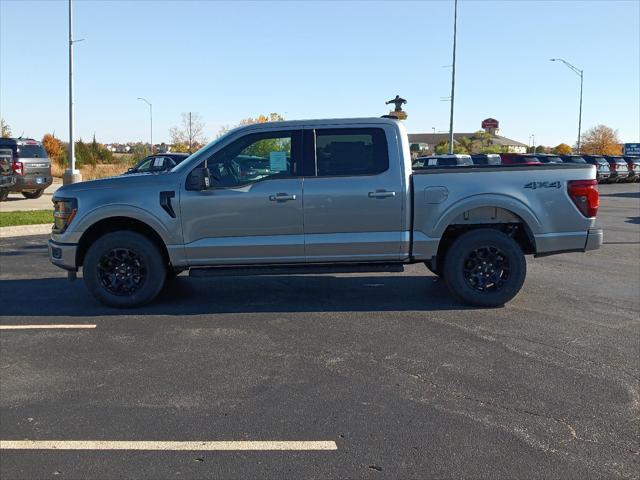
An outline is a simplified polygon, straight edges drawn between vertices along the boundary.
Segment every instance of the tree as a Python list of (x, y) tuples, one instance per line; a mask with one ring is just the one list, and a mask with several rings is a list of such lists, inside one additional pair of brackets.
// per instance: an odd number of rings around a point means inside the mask
[(13, 135), (12, 134), (10, 126), (6, 123), (4, 119), (0, 118), (0, 134), (1, 138), (9, 138)]
[(552, 153), (553, 153), (557, 155), (570, 155), (572, 152), (572, 148), (568, 145), (564, 143), (561, 143), (552, 149)]
[[(435, 150), (435, 154), (449, 154), (449, 146), (448, 141), (442, 141), (436, 145)], [(465, 154), (469, 152), (455, 142), (454, 143), (453, 154)]]
[(581, 142), (580, 153), (595, 155), (618, 155), (622, 154), (622, 149), (621, 142), (618, 136), (618, 132), (605, 125), (600, 124), (586, 131), (581, 137)]
[(207, 140), (204, 134), (205, 125), (199, 113), (182, 113), (182, 118), (180, 126), (174, 126), (169, 129), (172, 144), (182, 144), (187, 145), (189, 153), (197, 150), (206, 144)]
[(277, 121), (282, 121), (286, 119), (283, 116), (277, 113), (272, 112), (267, 115), (262, 115), (262, 114), (255, 118), (247, 118), (243, 119), (236, 125), (232, 127), (228, 126), (228, 125), (221, 127), (218, 133), (218, 138), (232, 129), (239, 127), (253, 124), (270, 122)]
[(94, 166), (98, 163), (113, 163), (113, 154), (103, 145), (97, 142), (94, 135), (92, 142), (88, 144), (82, 141), (81, 139), (75, 143), (75, 154), (78, 166), (90, 165)]
[(55, 162), (58, 166), (63, 167), (65, 166), (67, 158), (67, 152), (64, 143), (60, 140), (55, 137), (51, 134), (45, 134), (42, 139), (42, 143), (50, 159)]
[(535, 146), (527, 147), (527, 153), (547, 153), (547, 147), (546, 147), (542, 145), (537, 145), (539, 146)]

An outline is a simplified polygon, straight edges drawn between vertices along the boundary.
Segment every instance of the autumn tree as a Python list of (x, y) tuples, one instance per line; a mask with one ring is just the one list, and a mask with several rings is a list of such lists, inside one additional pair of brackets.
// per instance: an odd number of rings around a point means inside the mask
[(600, 124), (586, 131), (581, 137), (580, 153), (595, 155), (622, 155), (622, 150), (621, 142), (618, 136), (618, 132), (605, 125)]
[(173, 146), (172, 151), (181, 151), (182, 146), (187, 146), (187, 152), (192, 152), (199, 149), (208, 141), (204, 134), (205, 125), (199, 113), (182, 113), (180, 125), (171, 127), (169, 132)]
[(570, 155), (572, 152), (572, 148), (568, 145), (564, 143), (561, 143), (552, 149), (552, 153), (553, 153), (557, 155)]
[(56, 163), (59, 167), (64, 167), (67, 159), (67, 152), (64, 143), (59, 139), (55, 137), (51, 134), (45, 134), (42, 139), (42, 143), (47, 153), (49, 158)]
[(241, 120), (237, 125), (233, 126), (228, 125), (221, 127), (218, 133), (218, 138), (232, 129), (243, 126), (254, 124), (270, 122), (279, 121), (284, 121), (285, 119), (283, 116), (277, 113), (270, 113), (267, 115), (260, 115), (254, 118), (249, 117)]
[(0, 137), (3, 138), (10, 138), (12, 134), (10, 126), (6, 123), (4, 119), (0, 118)]

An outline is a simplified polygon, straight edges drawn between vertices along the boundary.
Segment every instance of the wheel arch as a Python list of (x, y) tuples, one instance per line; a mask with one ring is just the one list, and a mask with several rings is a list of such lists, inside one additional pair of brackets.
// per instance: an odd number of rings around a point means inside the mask
[(87, 252), (91, 244), (105, 234), (120, 230), (132, 231), (143, 235), (153, 242), (157, 245), (166, 263), (170, 264), (170, 257), (165, 243), (161, 235), (152, 227), (143, 221), (135, 218), (124, 216), (113, 216), (104, 218), (94, 223), (84, 231), (79, 241), (76, 253), (76, 264), (78, 267), (82, 265)]

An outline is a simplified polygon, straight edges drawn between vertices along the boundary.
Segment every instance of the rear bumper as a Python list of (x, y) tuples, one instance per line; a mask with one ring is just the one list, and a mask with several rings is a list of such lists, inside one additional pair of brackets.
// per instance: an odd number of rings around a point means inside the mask
[(76, 244), (67, 244), (54, 242), (53, 240), (48, 240), (48, 249), (50, 261), (55, 265), (66, 270), (77, 271), (76, 256), (78, 245)]
[[(12, 187), (12, 191), (16, 192), (20, 192), (25, 190), (29, 191), (38, 190), (42, 190), (48, 187), (53, 183), (53, 179), (50, 173), (40, 175), (36, 174), (18, 175), (16, 177), (16, 183)], [(38, 178), (41, 178), (41, 183), (38, 183)]]
[(586, 231), (535, 235), (536, 249), (536, 256), (539, 257), (570, 252), (584, 252), (600, 248), (603, 242), (603, 228), (590, 228)]
[(599, 249), (603, 243), (604, 234), (602, 228), (592, 228), (594, 229), (589, 229), (585, 246), (584, 251), (587, 251)]

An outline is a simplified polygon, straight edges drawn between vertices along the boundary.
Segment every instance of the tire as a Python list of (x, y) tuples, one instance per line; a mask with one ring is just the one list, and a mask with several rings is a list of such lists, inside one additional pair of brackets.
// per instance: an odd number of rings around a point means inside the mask
[(138, 233), (124, 230), (110, 233), (99, 238), (88, 250), (84, 260), (83, 269), (83, 276), (86, 287), (95, 298), (105, 305), (120, 308), (130, 308), (142, 306), (150, 302), (157, 296), (164, 286), (167, 274), (167, 268), (166, 263), (157, 245), (146, 237)]
[(0, 202), (6, 201), (8, 197), (9, 193), (9, 190), (4, 188), (0, 189)]
[(36, 199), (42, 196), (44, 190), (40, 189), (42, 190), (28, 191), (23, 191), (21, 192), (24, 197), (28, 199)]
[(526, 260), (520, 247), (517, 242), (507, 235), (495, 229), (477, 229), (464, 233), (454, 241), (446, 253), (443, 270), (445, 283), (455, 298), (466, 304), (485, 307), (495, 307), (502, 306), (516, 296), (522, 287), (526, 274)]

